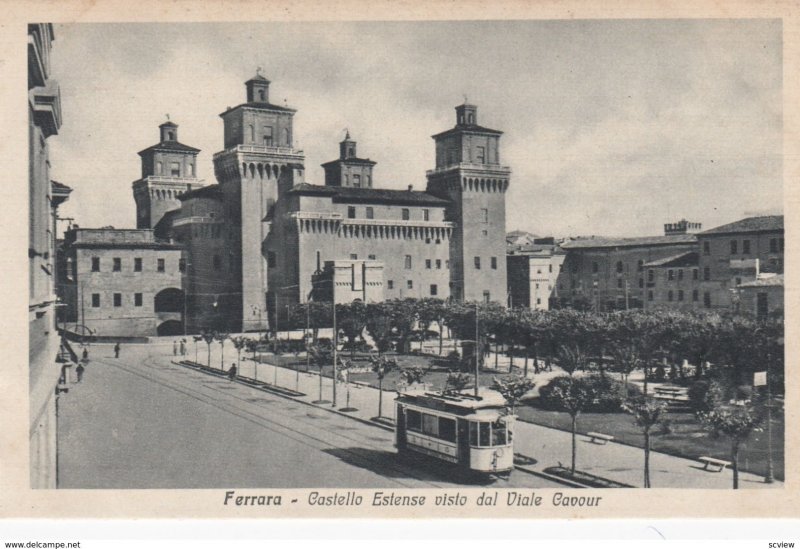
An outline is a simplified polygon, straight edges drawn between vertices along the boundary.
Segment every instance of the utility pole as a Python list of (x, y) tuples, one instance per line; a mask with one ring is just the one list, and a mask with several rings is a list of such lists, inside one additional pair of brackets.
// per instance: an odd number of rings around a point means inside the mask
[(333, 386), (332, 395), (332, 407), (336, 408), (336, 398), (337, 362), (338, 358), (337, 354), (338, 342), (338, 332), (336, 322), (335, 295), (334, 293), (332, 306), (333, 310), (333, 373), (332, 382)]
[(625, 297), (625, 307), (626, 311), (629, 310), (629, 283), (627, 279), (624, 281)]
[(480, 344), (479, 339), (479, 326), (478, 307), (478, 303), (476, 300), (475, 307), (475, 376), (475, 381), (474, 396), (477, 398), (479, 395), (479, 352), (483, 352), (479, 348)]
[(772, 455), (772, 408), (770, 383), (771, 359), (771, 353), (767, 353), (766, 390), (767, 388), (767, 415), (766, 419), (767, 425), (767, 468), (764, 482), (770, 484), (774, 482), (774, 471)]

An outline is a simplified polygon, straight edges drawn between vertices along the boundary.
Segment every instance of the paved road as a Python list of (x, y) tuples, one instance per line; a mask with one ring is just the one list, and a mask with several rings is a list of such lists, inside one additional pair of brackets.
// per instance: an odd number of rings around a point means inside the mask
[[(460, 478), (450, 469), (432, 462), (401, 459), (395, 454), (390, 432), (317, 408), (170, 364), (172, 344), (168, 345), (125, 345), (121, 359), (114, 359), (110, 346), (94, 345), (82, 384), (73, 384), (69, 393), (60, 399), (59, 486), (63, 488), (247, 488), (264, 487), (287, 488), (327, 487), (379, 488), (452, 487), (481, 481)], [(494, 487), (560, 487), (540, 478), (516, 470), (509, 481), (497, 480)]]

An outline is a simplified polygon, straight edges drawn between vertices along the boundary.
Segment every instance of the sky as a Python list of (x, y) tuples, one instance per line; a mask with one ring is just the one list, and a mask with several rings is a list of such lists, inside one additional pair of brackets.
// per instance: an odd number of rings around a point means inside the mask
[(75, 189), (60, 211), (83, 227), (135, 227), (135, 207), (130, 184), (141, 176), (139, 151), (158, 142), (158, 126), (168, 117), (179, 125), (179, 141), (200, 149), (197, 176), (215, 184), (212, 155), (223, 146), (221, 111), (246, 101), (244, 84), (259, 68), (271, 80), (270, 101), (298, 109), (294, 122), (295, 147), (305, 152), (307, 182), (324, 184), (322, 163), (335, 159), (346, 127), (358, 142), (358, 156), (375, 159), (374, 187), (425, 189), (425, 171), (434, 168), (434, 134), (455, 126), (455, 106), (467, 101), (478, 106), (478, 123), (502, 131), (500, 161), (513, 169), (506, 204), (506, 229), (560, 236), (595, 235), (633, 236), (662, 234), (663, 224), (685, 218), (710, 228), (751, 215), (782, 213), (782, 30), (780, 20), (620, 20), (166, 24), (56, 24), (52, 56), (53, 72), (61, 87), (64, 126), (51, 141), (51, 177)]

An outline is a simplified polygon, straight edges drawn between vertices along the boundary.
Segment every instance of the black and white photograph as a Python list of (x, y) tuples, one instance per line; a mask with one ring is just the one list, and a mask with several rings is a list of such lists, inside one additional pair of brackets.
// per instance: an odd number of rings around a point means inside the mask
[[(347, 513), (363, 507), (409, 514), (471, 508), (518, 516), (539, 506), (571, 513), (599, 511), (622, 489), (712, 490), (712, 497), (785, 493), (788, 422), (784, 324), (785, 198), (785, 122), (784, 21), (766, 18), (382, 20), (189, 22), (31, 22), (27, 23), (29, 205), (28, 422), (29, 488), (36, 493), (196, 489), (221, 512), (234, 507)], [(716, 513), (695, 500), (696, 516)]]

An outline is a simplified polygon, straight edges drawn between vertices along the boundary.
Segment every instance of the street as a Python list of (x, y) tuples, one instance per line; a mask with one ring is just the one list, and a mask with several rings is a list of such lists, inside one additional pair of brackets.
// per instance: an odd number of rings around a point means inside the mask
[[(171, 364), (171, 343), (124, 345), (120, 359), (115, 359), (111, 345), (92, 345), (90, 362), (80, 383), (71, 384), (69, 393), (60, 398), (59, 488), (306, 488), (310, 487), (385, 488), (446, 487), (489, 484), (491, 480), (464, 479), (449, 467), (427, 459), (412, 460), (396, 456), (391, 432), (323, 409)], [(557, 487), (561, 486), (518, 470), (507, 480), (496, 480), (493, 487)]]

